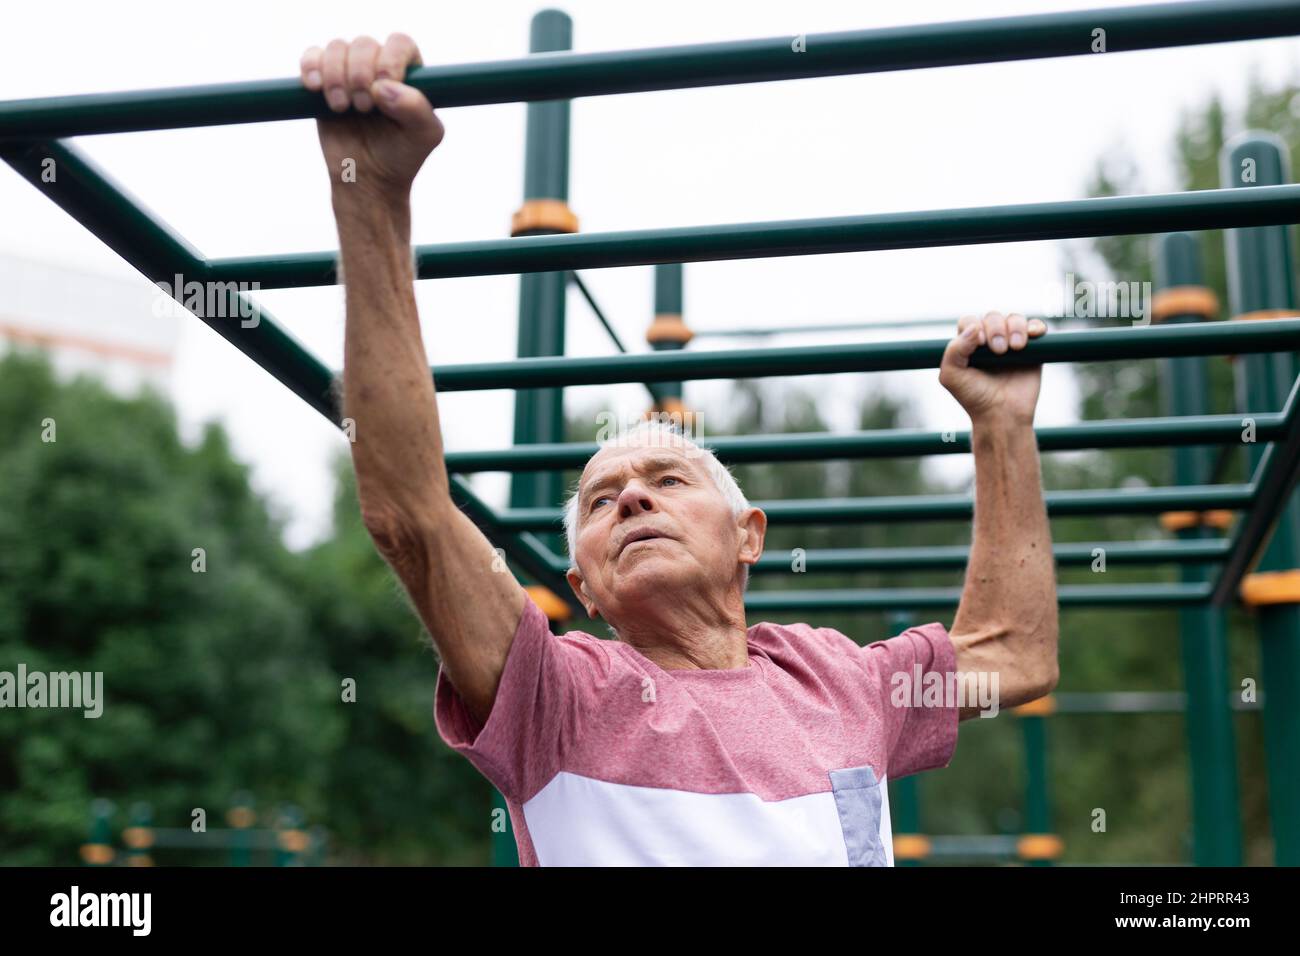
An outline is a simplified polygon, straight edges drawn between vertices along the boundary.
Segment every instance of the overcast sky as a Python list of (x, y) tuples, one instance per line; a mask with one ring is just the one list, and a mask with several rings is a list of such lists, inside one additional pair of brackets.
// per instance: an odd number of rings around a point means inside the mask
[[(586, 232), (1081, 198), (1097, 158), (1116, 149), (1134, 157), (1148, 193), (1174, 189), (1171, 142), (1179, 114), (1219, 90), (1230, 104), (1241, 103), (1251, 69), (1276, 82), (1296, 76), (1298, 41), (1271, 40), (1147, 52), (583, 99), (573, 102), (570, 202)], [(7, 47), (0, 61), (0, 99), (291, 76), (303, 48), (337, 37), (410, 32), (430, 64), (509, 58), (527, 53), (529, 18), (542, 5), (511, 0), (477, 3), (341, 2), (67, 2), (5, 5)], [(1017, 244), (686, 265), (687, 324), (710, 328), (1053, 308), (1049, 290), (1063, 281), (1064, 243)], [(313, 122), (297, 122), (85, 138), (78, 144), (207, 256), (326, 250), (337, 243)], [(255, 482), (290, 519), (290, 542), (305, 544), (325, 530), (331, 486), (325, 463), (346, 443), (324, 420), (194, 318), (184, 319), (173, 389), (189, 436), (206, 420), (226, 422), (238, 456), (254, 465)], [(560, 6), (574, 18), (574, 49), (592, 51), (800, 34), (1125, 4), (1044, 0), (915, 0), (906, 4), (831, 2), (573, 2)], [(422, 172), (413, 194), (416, 243), (504, 237), (523, 193), (523, 103), (442, 111), (448, 137)], [(519, 279), (502, 276), (419, 283), (418, 298), (429, 359), (439, 364), (514, 358)], [(125, 263), (8, 169), (0, 166), (0, 249), (112, 275), (136, 275)], [(823, 414), (838, 428), (850, 427), (856, 400), (868, 386), (901, 393), (925, 428), (962, 428), (968, 423), (930, 370), (882, 377), (847, 376), (794, 380), (821, 395)], [(326, 288), (261, 293), (269, 312), (332, 368), (342, 361), (342, 291)], [(439, 402), (448, 449), (504, 448), (512, 441), (512, 394), (490, 393), (447, 395)], [(626, 343), (642, 350), (652, 302), (651, 268), (588, 271), (585, 277)], [(569, 296), (568, 353), (609, 354), (612, 346), (575, 291)], [(1038, 424), (1073, 421), (1077, 402), (1068, 369), (1048, 366)], [(642, 411), (643, 388), (570, 389), (569, 411)], [(687, 383), (687, 402), (707, 415), (725, 393), (724, 383)], [(504, 476), (479, 476), (475, 483), (493, 503), (504, 503)], [(779, 344), (824, 344), (850, 336), (785, 336)], [(968, 468), (968, 456), (949, 456), (947, 470)], [(758, 343), (710, 339), (701, 349)]]

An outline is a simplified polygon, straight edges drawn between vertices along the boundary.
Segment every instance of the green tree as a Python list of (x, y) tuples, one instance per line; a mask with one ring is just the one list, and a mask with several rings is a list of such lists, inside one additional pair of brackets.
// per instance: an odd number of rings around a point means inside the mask
[(361, 521), (353, 468), (346, 455), (337, 461), (333, 535), (305, 555), (300, 595), (330, 672), (356, 681), (356, 701), (345, 705), (348, 717), (327, 775), (326, 814), (341, 862), (408, 865), (485, 865), (489, 860), (490, 787), (469, 762), (440, 741), (433, 719), (434, 688), (438, 664), (433, 645), (392, 572), (379, 557)]
[[(293, 801), (319, 819), (329, 754), (339, 738), (343, 716), (331, 702), (336, 684), (316, 653), (307, 615), (291, 585), (291, 557), (218, 428), (208, 428), (196, 449), (182, 446), (170, 408), (155, 395), (120, 399), (88, 379), (59, 385), (45, 361), (15, 354), (0, 360), (0, 485), (6, 498), (0, 512), (0, 670), (102, 672), (104, 705), (97, 720), (68, 709), (6, 709), (0, 719), (0, 856), (6, 863), (69, 864), (86, 838), (91, 798), (149, 802), (158, 826), (189, 826), (193, 808), (204, 808), (216, 827), (232, 792), (251, 789), (268, 801)], [(195, 549), (202, 549), (207, 570), (195, 571)]]

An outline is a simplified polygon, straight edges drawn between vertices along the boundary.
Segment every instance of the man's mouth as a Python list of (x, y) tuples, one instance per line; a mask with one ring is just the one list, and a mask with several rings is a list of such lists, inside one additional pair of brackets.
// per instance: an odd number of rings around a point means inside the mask
[(669, 537), (661, 533), (648, 529), (644, 529), (633, 532), (625, 539), (620, 548), (620, 554), (632, 545), (640, 542), (663, 539)]

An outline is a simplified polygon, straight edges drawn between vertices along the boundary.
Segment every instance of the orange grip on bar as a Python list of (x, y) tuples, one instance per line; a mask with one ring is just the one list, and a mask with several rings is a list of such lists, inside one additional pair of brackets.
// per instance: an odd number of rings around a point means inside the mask
[(1041, 716), (1050, 716), (1056, 712), (1056, 705), (1054, 697), (1050, 694), (1012, 709), (1012, 713), (1022, 717)]
[(1218, 314), (1219, 304), (1216, 294), (1209, 287), (1185, 285), (1166, 288), (1155, 293), (1152, 300), (1152, 321), (1158, 323), (1174, 316), (1195, 315), (1207, 319), (1212, 319)]
[(685, 324), (680, 314), (667, 313), (656, 315), (646, 334), (646, 341), (652, 345), (661, 342), (670, 342), (679, 343), (684, 346), (695, 335)]
[(1243, 578), (1239, 592), (1243, 603), (1251, 606), (1300, 603), (1300, 570), (1284, 570), (1271, 572), (1261, 572), (1248, 575)]
[(1030, 860), (1049, 860), (1058, 858), (1063, 854), (1064, 844), (1060, 837), (1052, 834), (1027, 834), (1020, 837), (1017, 843), (1017, 854), (1021, 859)]
[(1160, 515), (1160, 523), (1165, 530), (1173, 532), (1194, 527), (1202, 526), (1226, 529), (1231, 526), (1234, 513), (1228, 510), (1212, 510), (1207, 512), (1185, 511), (1167, 512)]
[(575, 233), (579, 231), (577, 218), (565, 201), (556, 199), (534, 199), (525, 201), (519, 210), (512, 217), (511, 236), (518, 236), (538, 230), (560, 233)]

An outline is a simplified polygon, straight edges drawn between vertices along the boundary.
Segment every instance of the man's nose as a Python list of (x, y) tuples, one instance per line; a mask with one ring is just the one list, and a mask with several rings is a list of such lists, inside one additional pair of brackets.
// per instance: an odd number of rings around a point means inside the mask
[(656, 510), (656, 504), (647, 486), (639, 480), (632, 480), (626, 484), (620, 493), (617, 500), (620, 518), (626, 518), (637, 514)]

